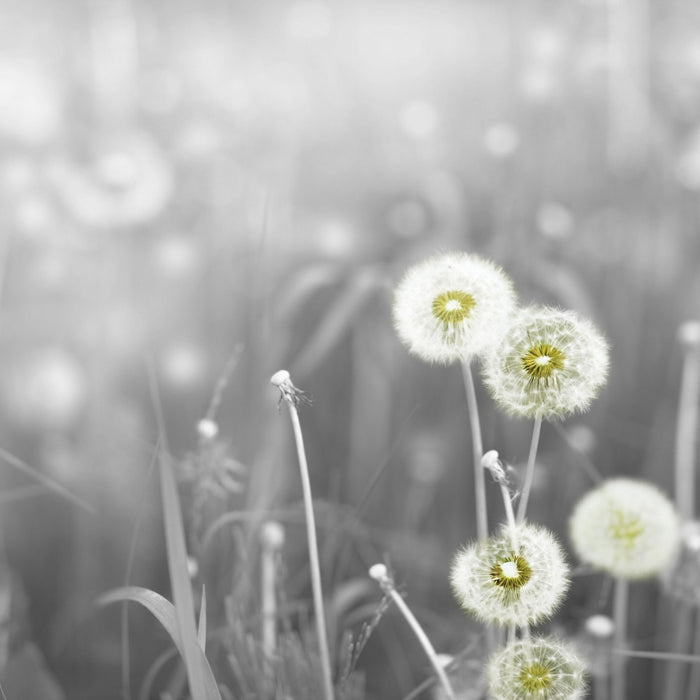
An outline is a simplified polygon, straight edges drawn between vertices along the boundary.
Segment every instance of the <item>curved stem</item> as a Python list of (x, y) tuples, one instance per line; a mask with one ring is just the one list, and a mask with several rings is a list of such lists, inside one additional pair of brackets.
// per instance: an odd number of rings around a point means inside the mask
[(473, 378), (469, 361), (461, 361), (461, 368), (465, 389), (472, 439), (476, 508), (476, 523), (478, 540), (483, 541), (488, 535), (488, 521), (484, 471), (481, 465), (481, 460), (483, 453), (483, 447), (477, 400)]
[(541, 429), (542, 417), (538, 416), (534, 419), (533, 429), (524, 482), (517, 513), (517, 522), (521, 523), (524, 519), (534, 478), (534, 470)]
[(455, 696), (449, 680), (442, 665), (438, 659), (435, 650), (423, 629), (399, 593), (392, 586), (385, 589), (388, 593), (403, 615), (414, 632), (430, 661), (442, 685), (446, 695), (449, 700), (454, 700)]
[(326, 700), (333, 700), (334, 695), (324, 609), (315, 521), (308, 467), (305, 453), (302, 433), (297, 411), (293, 401), (288, 399), (287, 403), (293, 427), (299, 462), (307, 529), (307, 537), (309, 549), (310, 570), (316, 627), (323, 678), (324, 695)]

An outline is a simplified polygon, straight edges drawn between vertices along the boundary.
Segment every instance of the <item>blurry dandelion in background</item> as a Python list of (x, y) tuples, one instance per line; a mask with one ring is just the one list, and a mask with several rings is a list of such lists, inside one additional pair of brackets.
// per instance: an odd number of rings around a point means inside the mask
[[(545, 662), (513, 677), (513, 666), (539, 645), (571, 669), (563, 693), (582, 695), (580, 664), (566, 644), (574, 640), (591, 664), (590, 697), (606, 698), (626, 679), (630, 698), (699, 696), (700, 671), (656, 658), (616, 662), (616, 644), (639, 653), (694, 654), (700, 647), (696, 494), (698, 390), (697, 332), (700, 280), (697, 192), (700, 186), (700, 16), (692, 3), (577, 2), (506, 2), (278, 0), (266, 3), (29, 0), (0, 8), (0, 399), (0, 610), (10, 635), (0, 632), (0, 677), (5, 697), (83, 700), (115, 697), (200, 697), (203, 682), (228, 697), (322, 697), (322, 665), (291, 436), (266, 381), (281, 366), (290, 367), (314, 403), (299, 405), (312, 483), (335, 697), (351, 700), (449, 695), (383, 591), (366, 580), (369, 565), (382, 561), (432, 642), (458, 697), (510, 693), (525, 678), (529, 692), (557, 679)], [(513, 465), (527, 465), (520, 494), (508, 494), (524, 518), (528, 484), (536, 490), (523, 527), (552, 534), (581, 555), (567, 598), (558, 588), (538, 635), (527, 642), (528, 628), (508, 629), (504, 648), (450, 596), (450, 561), (462, 542), (499, 537), (508, 511), (494, 482), (480, 499), (481, 456), (470, 453), (494, 449)], [(602, 533), (596, 514), (575, 527), (587, 490), (621, 477), (657, 490), (634, 517), (649, 524), (643, 536), (622, 510)], [(554, 339), (524, 327), (518, 351), (506, 352), (516, 289), (524, 308), (547, 309), (570, 321)], [(164, 626), (207, 639), (170, 639), (149, 616), (127, 612), (120, 622), (94, 601), (127, 583), (129, 600), (177, 615)], [(630, 596), (628, 625), (622, 630), (609, 597), (609, 575), (654, 576)], [(470, 361), (484, 370), (467, 413), (452, 364)], [(528, 452), (523, 424), (507, 413), (535, 418), (541, 449)], [(259, 536), (264, 523), (279, 522), (286, 535), (271, 551)], [(520, 554), (515, 550), (495, 578), (506, 583)], [(611, 554), (611, 532), (621, 534), (624, 566)], [(541, 578), (562, 581), (561, 561)], [(682, 523), (663, 494), (675, 492)]]

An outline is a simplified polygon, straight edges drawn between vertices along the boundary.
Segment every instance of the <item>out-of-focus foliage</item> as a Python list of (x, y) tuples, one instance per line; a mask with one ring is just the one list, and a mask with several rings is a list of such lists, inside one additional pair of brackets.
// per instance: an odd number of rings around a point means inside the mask
[[(24, 614), (12, 613), (24, 636), (11, 664), (44, 668), (38, 649), (69, 698), (120, 698), (121, 649), (119, 615), (93, 609), (98, 594), (127, 582), (168, 593), (161, 518), (152, 463), (157, 431), (145, 373), (147, 357), (157, 369), (171, 451), (177, 463), (199, 578), (207, 583), (210, 618), (224, 625), (226, 599), (250, 615), (246, 629), (258, 630), (257, 527), (273, 511), (288, 529), (285, 589), (289, 601), (309, 600), (305, 543), (293, 446), (267, 378), (283, 366), (314, 401), (301, 411), (319, 514), (324, 583), (329, 597), (386, 555), (438, 649), (458, 653), (479, 631), (451, 600), (447, 576), (452, 553), (474, 534), (466, 411), (455, 367), (430, 367), (407, 355), (391, 329), (390, 291), (407, 266), (438, 250), (461, 249), (494, 259), (514, 278), (523, 302), (565, 306), (592, 318), (612, 342), (610, 383), (590, 413), (556, 430), (545, 425), (529, 518), (563, 534), (571, 507), (591, 484), (585, 468), (592, 464), (604, 475), (646, 477), (669, 491), (681, 355), (674, 340), (678, 323), (700, 314), (700, 14), (690, 1), (647, 3), (647, 16), (634, 3), (479, 0), (202, 2), (25, 0), (2, 4), (0, 26), (0, 446), (91, 503), (95, 513), (84, 512), (3, 462), (0, 476), (2, 530), (15, 600), (27, 600)], [(414, 642), (389, 613), (358, 658), (369, 698), (407, 695), (428, 673)], [(499, 415), (479, 388), (485, 444), (516, 465), (526, 457), (529, 424)], [(168, 642), (146, 615), (130, 612), (131, 673), (136, 687)], [(598, 577), (580, 577), (558, 618), (562, 628), (575, 632), (607, 595)], [(203, 453), (195, 426), (205, 417), (218, 380), (238, 346), (241, 352), (216, 409), (220, 435)], [(358, 599), (338, 619), (337, 638), (363, 624), (378, 600)], [(284, 642), (305, 673), (317, 663), (296, 630)], [(631, 637), (645, 639), (655, 631), (652, 614), (633, 621)], [(655, 607), (657, 591), (642, 587), (632, 592), (632, 606)], [(208, 527), (232, 510), (241, 516), (202, 541)], [(233, 639), (222, 628), (222, 649), (249, 644), (241, 629)], [(488, 495), (491, 513), (500, 513), (496, 489)], [(639, 666), (639, 690), (650, 686)]]

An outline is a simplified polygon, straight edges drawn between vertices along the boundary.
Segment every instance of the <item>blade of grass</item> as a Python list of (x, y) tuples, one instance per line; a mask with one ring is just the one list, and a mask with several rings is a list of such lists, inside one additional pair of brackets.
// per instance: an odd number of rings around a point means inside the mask
[(206, 651), (207, 621), (206, 589), (203, 584), (199, 616), (198, 629), (197, 633), (199, 645), (204, 653)]
[(148, 362), (148, 377), (151, 396), (155, 411), (159, 435), (158, 457), (168, 565), (173, 598), (179, 632), (183, 647), (183, 656), (187, 673), (188, 682), (193, 700), (222, 700), (217, 687), (209, 688), (205, 685), (205, 676), (207, 669), (211, 675), (211, 669), (203, 656), (199, 654), (194, 609), (194, 600), (187, 563), (187, 556), (184, 527), (179, 497), (171, 465), (167, 453), (167, 440), (155, 371), (152, 362)]
[(74, 504), (92, 514), (96, 513), (94, 507), (70, 491), (68, 489), (6, 450), (0, 447), (0, 458), (19, 471), (28, 475), (42, 484), (55, 493), (63, 497)]

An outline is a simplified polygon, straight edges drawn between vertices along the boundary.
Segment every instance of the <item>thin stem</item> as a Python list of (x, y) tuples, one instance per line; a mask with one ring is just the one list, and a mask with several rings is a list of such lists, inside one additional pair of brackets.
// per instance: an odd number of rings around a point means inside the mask
[(412, 629), (424, 650), (435, 671), (442, 685), (446, 695), (449, 700), (454, 700), (455, 696), (452, 687), (443, 667), (438, 658), (434, 648), (423, 629), (401, 596), (393, 586), (389, 586), (384, 589), (392, 599)]
[(678, 661), (682, 660), (689, 647), (692, 633), (691, 624), (692, 616), (690, 606), (681, 602), (673, 608), (672, 616), (673, 626), (670, 653), (665, 656), (671, 662), (666, 664), (665, 673), (664, 697), (672, 700), (680, 697), (685, 678), (686, 670)]
[[(689, 674), (688, 687), (686, 696), (687, 700), (697, 700), (700, 696), (700, 665), (695, 665), (691, 667)], [(700, 615), (694, 610), (695, 622), (693, 626), (693, 637), (692, 654), (696, 656), (700, 655)]]
[(485, 486), (485, 479), (481, 463), (483, 452), (483, 447), (477, 400), (473, 378), (469, 361), (461, 361), (461, 368), (465, 389), (472, 439), (473, 460), (474, 468), (476, 511), (476, 519), (477, 535), (480, 542), (488, 537), (488, 525), (487, 506)]
[(675, 445), (675, 499), (681, 519), (685, 521), (693, 519), (695, 508), (695, 477), (694, 473), (695, 453), (695, 433), (698, 422), (698, 399), (700, 395), (700, 354), (696, 347), (689, 347), (685, 350), (680, 389)]
[(262, 638), (263, 651), (269, 660), (274, 656), (277, 644), (277, 600), (276, 593), (277, 571), (277, 559), (284, 540), (284, 531), (281, 525), (274, 521), (269, 521), (263, 525), (261, 533), (261, 542), (262, 546), (261, 557)]
[(334, 694), (324, 610), (316, 530), (309, 474), (301, 428), (295, 404), (292, 400), (286, 400), (293, 428), (298, 456), (302, 486), (307, 528), (307, 536), (309, 551), (311, 580), (314, 606), (316, 627), (323, 678), (324, 693), (326, 700), (333, 700)]
[[(624, 649), (626, 642), (627, 619), (628, 609), (628, 581), (617, 577), (615, 584), (613, 606), (614, 634), (613, 644), (616, 649)], [(626, 700), (626, 659), (622, 654), (613, 659), (612, 678), (612, 700)]]
[(524, 519), (533, 482), (536, 457), (540, 436), (542, 420), (541, 416), (537, 416), (534, 421), (533, 426), (533, 430), (523, 486), (518, 507), (517, 516), (517, 522), (521, 523)]

